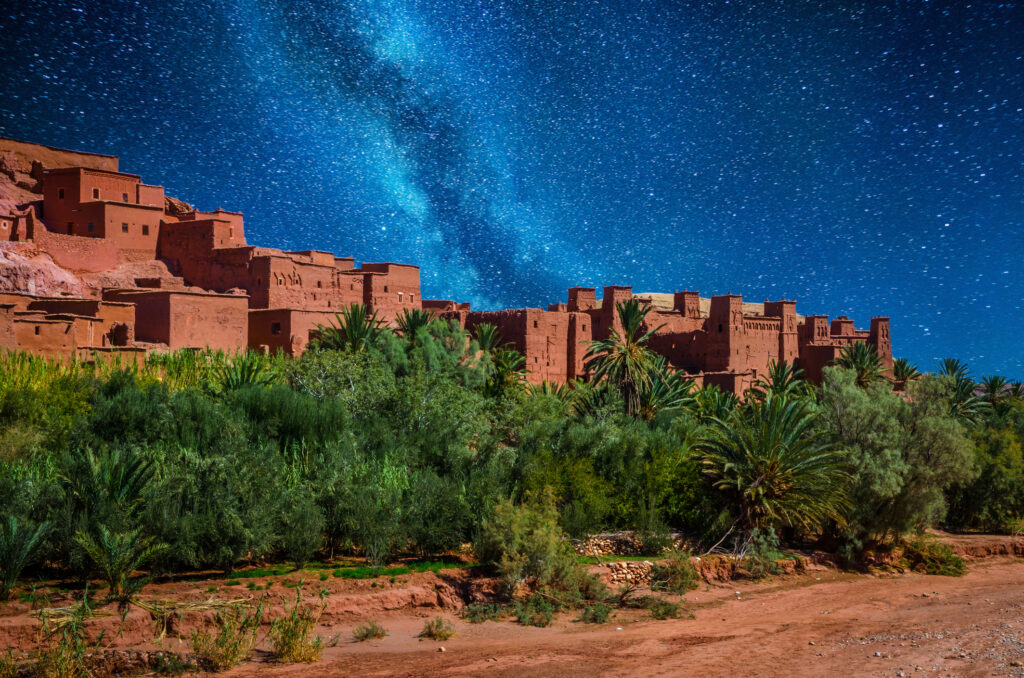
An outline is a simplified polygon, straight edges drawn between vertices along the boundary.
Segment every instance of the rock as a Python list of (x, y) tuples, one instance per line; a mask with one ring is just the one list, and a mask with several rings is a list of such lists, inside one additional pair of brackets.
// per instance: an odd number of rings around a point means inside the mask
[(440, 646), (438, 649), (438, 652), (442, 652), (440, 653), (446, 652), (446, 648), (444, 646)]

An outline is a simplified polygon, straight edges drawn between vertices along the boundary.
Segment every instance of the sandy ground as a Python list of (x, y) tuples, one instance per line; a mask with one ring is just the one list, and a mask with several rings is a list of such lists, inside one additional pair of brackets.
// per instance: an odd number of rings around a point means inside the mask
[(655, 621), (640, 613), (621, 613), (609, 623), (595, 628), (563, 616), (553, 628), (537, 629), (500, 621), (474, 625), (452, 618), (458, 635), (445, 642), (417, 640), (423, 617), (383, 619), (389, 637), (358, 644), (347, 639), (325, 652), (322, 662), (313, 665), (279, 666), (269, 662), (242, 667), (224, 675), (339, 676), (681, 676), (1024, 676), (1024, 561), (1000, 558), (975, 563), (963, 579), (913, 575), (886, 578), (822, 571), (771, 582), (730, 584), (689, 593), (694, 619)]
[[(263, 641), (249, 662), (222, 675), (234, 677), (273, 676), (665, 676), (1024, 676), (1024, 544), (1005, 538), (943, 536), (970, 559), (966, 577), (952, 578), (913, 574), (881, 576), (849, 573), (816, 565), (807, 572), (757, 582), (737, 580), (705, 585), (684, 597), (692, 618), (658, 621), (642, 610), (618, 611), (606, 625), (586, 625), (565, 613), (549, 628), (525, 627), (510, 621), (469, 624), (456, 613), (474, 580), (470, 571), (452, 570), (371, 581), (332, 580), (307, 582), (307, 601), (311, 587), (328, 588), (328, 608), (318, 632), (329, 642), (321, 661), (311, 665), (275, 664)], [(106, 629), (106, 647), (189, 652), (188, 633), (201, 619), (181, 623), (180, 636), (154, 640), (153, 621), (143, 611), (133, 607), (123, 620), (115, 613), (89, 622)], [(0, 607), (0, 647), (11, 646), (27, 652), (35, 645), (39, 627), (23, 602)], [(146, 596), (201, 600), (212, 580), (196, 579), (147, 587)], [(454, 625), (457, 636), (442, 642), (418, 639), (424, 621), (440, 614)], [(352, 640), (352, 628), (368, 619), (376, 619), (389, 633), (384, 639), (358, 643)], [(283, 585), (303, 574), (277, 579), (269, 595), (272, 616), (277, 617), (295, 593)], [(252, 594), (241, 586), (225, 586), (223, 579), (215, 596), (226, 597)]]

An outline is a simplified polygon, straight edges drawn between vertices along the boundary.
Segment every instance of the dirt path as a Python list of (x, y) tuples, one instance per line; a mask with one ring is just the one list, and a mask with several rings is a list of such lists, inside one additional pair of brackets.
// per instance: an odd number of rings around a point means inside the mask
[(390, 636), (361, 644), (350, 641), (350, 627), (323, 629), (344, 638), (336, 647), (326, 649), (322, 662), (311, 665), (278, 666), (269, 662), (251, 663), (223, 675), (326, 676), (632, 676), (1024, 676), (1024, 561), (998, 558), (974, 562), (968, 575), (960, 579), (917, 575), (880, 578), (823, 570), (766, 583), (744, 583), (710, 587), (687, 595), (696, 618), (654, 622), (644, 613), (621, 613), (604, 626), (585, 625), (563, 616), (553, 628), (535, 629), (506, 622), (472, 625), (453, 618), (457, 636), (442, 643), (415, 639), (427, 613), (381, 619)]

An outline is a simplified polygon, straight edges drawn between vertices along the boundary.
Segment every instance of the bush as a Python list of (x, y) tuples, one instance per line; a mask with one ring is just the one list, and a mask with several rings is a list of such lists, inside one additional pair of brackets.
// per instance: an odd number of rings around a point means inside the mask
[(587, 623), (591, 623), (602, 624), (607, 622), (612, 612), (613, 608), (605, 603), (598, 602), (583, 607), (580, 616), (580, 621)]
[(374, 620), (371, 620), (356, 627), (353, 631), (353, 636), (355, 640), (360, 642), (369, 640), (382, 638), (387, 635), (387, 631)]
[(442, 617), (438, 616), (431, 620), (426, 621), (418, 637), (436, 640), (446, 640), (455, 635), (455, 631), (452, 625)]
[(89, 600), (88, 586), (83, 595), (82, 601), (71, 610), (70, 618), (59, 623), (52, 625), (45, 612), (41, 618), (46, 645), (37, 652), (37, 659), (33, 672), (37, 675), (49, 678), (85, 678), (91, 675), (86, 662), (86, 653), (89, 648), (86, 641), (85, 621), (93, 615)]
[(759, 579), (781, 572), (776, 561), (786, 556), (780, 550), (780, 542), (773, 528), (766, 531), (756, 530), (751, 534), (743, 563), (748, 573), (755, 579)]
[(18, 666), (13, 654), (13, 650), (9, 648), (2, 654), (0, 654), (0, 678), (14, 678), (18, 673)]
[(952, 576), (958, 577), (966, 574), (966, 564), (962, 557), (955, 554), (950, 546), (939, 541), (922, 535), (905, 544), (903, 557), (911, 570), (931, 575)]
[(681, 595), (696, 588), (700, 580), (699, 574), (691, 561), (691, 553), (684, 551), (672, 551), (664, 560), (653, 563), (651, 578), (654, 583), (652, 587), (666, 590)]
[(513, 596), (522, 584), (531, 588), (552, 587), (563, 590), (579, 589), (586, 574), (576, 561), (571, 545), (559, 526), (557, 512), (552, 498), (548, 495), (540, 500), (530, 500), (518, 506), (506, 500), (495, 506), (492, 517), (483, 524), (480, 537), (474, 547), (481, 561), (493, 566), (501, 579), (506, 595)]
[(17, 580), (25, 566), (31, 561), (43, 537), (49, 529), (49, 523), (38, 525), (18, 520), (15, 516), (8, 516), (0, 525), (0, 602), (7, 600)]
[(524, 600), (514, 602), (514, 608), (517, 620), (521, 624), (530, 626), (543, 627), (549, 626), (553, 623), (556, 607), (551, 601), (536, 592)]
[(281, 545), (286, 556), (295, 563), (296, 568), (301, 569), (310, 561), (323, 544), (324, 522), (323, 514), (303, 485), (291, 491), (282, 509), (280, 532), (281, 536)]
[(254, 609), (238, 605), (219, 610), (215, 618), (215, 634), (205, 630), (195, 630), (192, 634), (192, 647), (204, 669), (212, 671), (222, 671), (237, 665), (246, 659), (254, 646), (263, 614), (263, 598)]
[(663, 599), (651, 597), (647, 601), (647, 606), (653, 618), (658, 620), (673, 619), (683, 616), (683, 612), (680, 605)]
[(486, 621), (500, 621), (509, 615), (509, 609), (505, 606), (493, 604), (471, 604), (466, 607), (462, 618), (471, 623), (482, 623)]
[(302, 605), (301, 591), (297, 588), (295, 602), (284, 618), (274, 620), (271, 625), (269, 635), (275, 656), (279, 661), (291, 663), (297, 662), (310, 663), (317, 661), (322, 654), (323, 642), (319, 636), (313, 636), (313, 631), (327, 606), (324, 602), (317, 611)]

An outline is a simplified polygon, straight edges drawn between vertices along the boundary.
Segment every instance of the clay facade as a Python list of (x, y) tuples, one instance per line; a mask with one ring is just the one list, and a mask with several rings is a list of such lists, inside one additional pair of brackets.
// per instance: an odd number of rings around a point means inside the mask
[[(422, 309), (457, 320), (468, 330), (482, 323), (496, 324), (504, 339), (525, 355), (529, 381), (563, 382), (587, 376), (583, 361), (590, 342), (621, 330), (615, 304), (635, 297), (630, 286), (605, 286), (599, 299), (595, 288), (570, 287), (567, 301), (540, 308), (474, 312), (467, 303), (421, 298), (419, 267), (400, 263), (365, 263), (358, 268), (353, 258), (312, 250), (290, 252), (247, 245), (242, 214), (221, 209), (204, 212), (164, 195), (163, 187), (144, 184), (139, 176), (119, 172), (117, 158), (69, 152), (0, 139), (0, 156), (31, 167), (17, 183), (17, 200), (0, 200), (0, 239), (9, 248), (33, 247), (76, 276), (117, 272), (132, 283), (94, 290), (94, 298), (60, 298), (0, 293), (0, 347), (25, 349), (53, 356), (85, 355), (95, 350), (137, 352), (208, 347), (229, 351), (254, 350), (302, 353), (319, 326), (332, 322), (335, 313), (352, 303), (363, 303), (391, 325), (405, 309)], [(739, 394), (766, 372), (771, 359), (798, 364), (814, 381), (848, 344), (864, 341), (876, 347), (887, 367), (893, 362), (888, 317), (873, 318), (869, 330), (858, 330), (847, 317), (797, 316), (795, 301), (781, 300), (753, 307), (736, 294), (701, 298), (695, 291), (638, 298), (652, 306), (644, 330), (657, 328), (649, 346), (700, 383), (712, 383)], [(157, 273), (138, 276), (123, 273), (136, 266), (157, 265)]]

